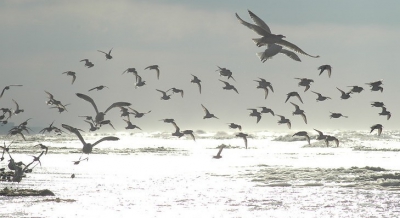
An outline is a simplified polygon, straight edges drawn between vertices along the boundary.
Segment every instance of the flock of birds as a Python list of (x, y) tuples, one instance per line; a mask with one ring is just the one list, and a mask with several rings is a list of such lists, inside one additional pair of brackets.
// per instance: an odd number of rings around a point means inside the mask
[[(267, 24), (249, 10), (248, 12), (254, 24), (246, 22), (236, 14), (239, 23), (252, 30), (262, 37), (252, 39), (258, 47), (266, 47), (265, 51), (256, 54), (263, 63), (274, 56), (280, 54), (284, 54), (296, 61), (301, 61), (296, 52), (316, 59), (320, 56), (310, 55), (291, 42), (284, 40), (285, 36), (273, 34)], [(130, 102), (115, 102), (103, 110), (99, 110), (94, 100), (88, 95), (81, 93), (76, 93), (76, 97), (91, 105), (94, 109), (92, 115), (82, 115), (83, 121), (88, 123), (90, 132), (99, 130), (103, 125), (108, 125), (115, 129), (111, 121), (105, 117), (110, 110), (120, 109), (121, 117), (127, 124), (126, 129), (141, 129), (140, 127), (132, 123), (130, 117), (141, 118), (152, 111), (140, 112), (132, 108)], [(5, 168), (0, 168), (0, 181), (20, 182), (25, 173), (32, 172), (33, 168), (40, 164), (40, 158), (48, 152), (49, 147), (40, 143), (34, 146), (40, 148), (40, 153), (28, 164), (15, 161), (12, 157), (10, 148), (14, 141), (8, 145), (0, 146), (2, 152), (1, 161), (5, 160), (5, 156), (9, 158), (7, 168), (11, 171), (7, 172)], [(75, 135), (83, 145), (81, 158), (72, 162), (76, 165), (89, 157), (82, 158), (83, 154), (90, 154), (95, 146), (104, 141), (118, 141), (119, 137), (111, 136), (104, 137), (93, 143), (87, 143), (81, 134), (84, 130), (62, 123), (61, 128), (54, 126), (54, 120), (49, 126), (42, 129), (39, 133), (44, 134), (50, 133), (61, 134), (66, 131)], [(260, 121), (263, 114), (268, 113), (279, 117), (278, 124), (286, 124), (291, 130), (291, 120), (282, 115), (276, 114), (271, 108), (259, 107), (261, 111), (257, 108), (249, 108), (250, 116), (256, 118), (256, 124)], [(285, 103), (289, 101), (294, 107), (293, 115), (300, 115), (307, 125), (307, 117), (305, 111), (297, 104), (291, 101), (293, 97), (303, 104), (303, 100), (297, 91), (288, 92)], [(219, 77), (226, 77), (227, 81), (219, 79), (223, 84), (223, 89), (232, 91), (239, 94), (238, 89), (230, 83), (229, 79), (236, 81), (230, 69), (218, 67)], [(174, 119), (169, 118), (159, 120), (170, 124), (176, 129), (171, 135), (180, 138), (186, 134), (196, 141), (194, 131), (189, 129), (181, 130)], [(3, 113), (0, 117), (0, 122), (5, 125), (13, 116), (24, 112), (13, 98), (15, 109), (5, 108), (0, 109)], [(46, 104), (62, 113), (67, 111), (68, 104), (64, 104), (48, 91), (44, 91), (48, 97)], [(29, 133), (30, 129), (27, 125), (30, 119), (8, 130), (8, 137), (18, 136), (25, 140), (24, 132)], [(274, 92), (273, 85), (262, 77), (254, 80), (257, 84), (256, 88), (264, 90), (264, 99), (268, 98), (269, 92)], [(160, 100), (170, 100), (172, 95), (177, 94), (184, 98), (184, 90), (173, 87), (167, 90), (156, 89), (161, 95)], [(242, 131), (242, 126), (235, 123), (227, 123), (229, 128), (239, 130), (234, 136), (243, 138), (246, 150), (248, 146), (247, 134)], [(135, 77), (135, 89), (147, 84), (134, 68), (128, 68), (121, 74), (132, 73)], [(324, 140), (327, 147), (332, 140), (339, 147), (339, 141), (335, 136), (325, 135), (322, 131), (314, 129), (318, 134), (316, 140)], [(353, 94), (362, 92), (365, 88), (354, 85), (348, 92), (337, 88), (341, 94), (340, 98), (346, 100)], [(390, 120), (391, 114), (386, 108), (383, 102), (372, 102), (372, 107), (380, 107), (382, 111), (379, 115), (385, 116)], [(307, 78), (294, 78), (300, 81), (298, 85), (304, 87), (304, 93), (309, 90), (314, 80)], [(383, 92), (382, 80), (368, 83), (371, 91), (378, 91)], [(326, 71), (330, 78), (333, 70), (330, 65), (323, 65), (318, 68), (320, 76)], [(203, 119), (220, 119), (204, 106), (200, 104), (205, 113)], [(194, 74), (190, 82), (196, 85), (201, 95), (202, 89), (202, 81)], [(298, 131), (292, 137), (305, 137), (309, 145), (311, 139), (307, 131)], [(160, 80), (160, 69), (158, 65), (151, 65), (144, 69), (156, 71), (156, 78)], [(72, 85), (78, 77), (74, 71), (66, 71), (61, 74), (72, 77)], [(23, 85), (8, 85), (1, 91), (0, 99), (11, 88), (16, 88)], [(316, 101), (323, 101), (332, 99), (314, 91), (310, 91), (317, 95)], [(380, 124), (376, 124), (371, 127), (371, 133), (376, 130), (381, 134), (384, 127)], [(113, 60), (112, 49), (107, 52), (97, 50), (105, 55), (106, 60)], [(344, 114), (331, 112), (330, 118), (347, 118)], [(83, 59), (84, 67), (91, 68), (95, 65), (88, 59)], [(101, 91), (108, 86), (100, 85), (87, 90), (89, 91)], [(223, 144), (214, 158), (219, 159), (225, 146)], [(75, 178), (74, 174), (70, 177)]]

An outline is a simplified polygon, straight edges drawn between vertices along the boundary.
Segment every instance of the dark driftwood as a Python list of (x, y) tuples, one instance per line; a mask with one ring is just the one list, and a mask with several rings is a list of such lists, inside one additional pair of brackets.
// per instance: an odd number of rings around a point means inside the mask
[(0, 190), (0, 196), (55, 196), (55, 194), (51, 191), (47, 189), (42, 190), (24, 189), (11, 189), (5, 188), (2, 190)]

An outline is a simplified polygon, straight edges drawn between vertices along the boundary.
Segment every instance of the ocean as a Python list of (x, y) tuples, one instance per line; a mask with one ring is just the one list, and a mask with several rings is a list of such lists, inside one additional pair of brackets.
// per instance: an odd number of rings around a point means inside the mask
[[(45, 135), (29, 135), (26, 142), (15, 136), (1, 138), (7, 146), (14, 139), (10, 152), (14, 159), (26, 163), (32, 161), (31, 155), (37, 156), (42, 151), (36, 144), (41, 143), (49, 147), (48, 154), (41, 157), (41, 165), (37, 165), (20, 183), (0, 182), (0, 189), (8, 188), (17, 189), (50, 189), (56, 196), (38, 197), (8, 197), (0, 196), (0, 217), (297, 217), (400, 217), (400, 211), (400, 131), (384, 131), (381, 136), (365, 131), (333, 131), (325, 133), (336, 136), (340, 140), (339, 148), (332, 141), (328, 148), (323, 141), (315, 140), (316, 133), (312, 133), (310, 146), (303, 137), (292, 137), (294, 133), (253, 132), (248, 138), (248, 149), (245, 149), (243, 139), (235, 137), (233, 132), (203, 133), (196, 133), (196, 142), (185, 136), (181, 138), (172, 137), (169, 133), (115, 133), (120, 141), (105, 141), (97, 145), (90, 155), (81, 154), (82, 144), (74, 134), (64, 134), (59, 136)], [(87, 142), (94, 142), (108, 134), (82, 134)], [(222, 159), (213, 159), (222, 144), (226, 146), (221, 153)], [(7, 168), (8, 159), (6, 155), (0, 166)], [(75, 166), (73, 161), (77, 161), (80, 157), (88, 159)]]

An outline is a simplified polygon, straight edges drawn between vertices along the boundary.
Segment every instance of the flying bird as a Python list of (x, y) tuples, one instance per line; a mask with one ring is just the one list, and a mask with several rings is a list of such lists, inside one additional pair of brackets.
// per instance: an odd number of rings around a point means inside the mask
[(234, 129), (239, 129), (240, 132), (242, 129), (241, 125), (240, 125), (233, 123), (227, 123), (229, 124), (229, 128)]
[(96, 87), (95, 87), (88, 90), (88, 91), (97, 90), (97, 91), (101, 90), (105, 88), (109, 88), (107, 86), (101, 85)]
[(113, 49), (113, 48), (107, 53), (103, 51), (99, 50), (97, 50), (97, 51), (105, 54), (106, 60), (114, 58), (111, 56), (111, 53)]
[(271, 43), (267, 45), (267, 49), (266, 49), (262, 52), (255, 53), (259, 58), (261, 62), (265, 63), (268, 59), (272, 59), (272, 57), (280, 53), (283, 54), (296, 61), (301, 62), (301, 60), (296, 53), (293, 52), (283, 48), (282, 46), (275, 44)]
[(12, 99), (16, 106), (16, 109), (14, 110), (14, 114), (18, 114), (25, 111), (23, 110), (25, 109), (20, 109), (20, 108), (17, 102), (13, 99)]
[(320, 70), (319, 76), (320, 75), (326, 70), (328, 74), (329, 79), (331, 77), (332, 67), (329, 65), (323, 65), (318, 68), (318, 70)]
[(332, 141), (334, 141), (337, 147), (339, 147), (339, 141), (336, 137), (328, 135), (326, 135), (325, 142), (327, 147), (329, 146), (329, 142)]
[(391, 117), (391, 112), (389, 111), (387, 111), (386, 107), (382, 106), (381, 108), (382, 108), (381, 114), (380, 112), (379, 115), (386, 116), (387, 116), (387, 120), (389, 120)]
[(382, 132), (383, 128), (384, 127), (380, 124), (376, 124), (370, 127), (371, 129), (370, 133), (372, 133), (376, 128), (378, 132), (378, 136), (380, 136)]
[(228, 79), (232, 78), (235, 82), (235, 80), (233, 76), (232, 76), (233, 74), (230, 70), (226, 68), (222, 68), (218, 66), (216, 67), (220, 68), (215, 71), (219, 71), (220, 76), (224, 76), (228, 77)]
[(76, 78), (76, 73), (72, 71), (67, 71), (65, 72), (61, 73), (64, 74), (65, 74), (69, 76), (72, 76), (72, 83), (70, 84), (73, 84), (75, 82)]
[(70, 131), (70, 132), (75, 134), (79, 139), (83, 145), (82, 152), (86, 154), (90, 154), (92, 151), (93, 147), (94, 147), (98, 144), (104, 141), (116, 141), (120, 139), (118, 137), (110, 136), (104, 137), (97, 141), (92, 144), (90, 143), (86, 143), (85, 141), (78, 130), (78, 129), (75, 128), (71, 126), (64, 124), (62, 124), (62, 127)]
[(290, 97), (294, 97), (295, 96), (299, 99), (302, 104), (303, 102), (300, 96), (297, 92), (289, 92), (287, 95), (287, 97), (285, 103), (289, 100)]
[(5, 90), (9, 90), (11, 88), (9, 87), (16, 86), (23, 86), (21, 85), (7, 85), (9, 86), (5, 86), (2, 91), (0, 95), (0, 99), (2, 97), (5, 91)]
[(291, 114), (294, 115), (301, 115), (305, 123), (307, 124), (307, 120), (304, 110), (301, 110), (299, 106), (298, 105), (291, 102), (290, 103), (295, 107), (295, 111)]
[(243, 138), (245, 145), (246, 150), (248, 147), (248, 143), (247, 136), (249, 135), (241, 132), (240, 131), (237, 135), (236, 133), (236, 137), (240, 137)]
[(157, 91), (162, 93), (163, 94), (161, 98), (161, 100), (169, 100), (171, 95), (167, 95), (166, 92), (158, 89), (156, 89)]
[(322, 96), (323, 95), (317, 92), (311, 91), (312, 92), (318, 95), (317, 100), (316, 98), (317, 103), (319, 101), (323, 101), (328, 99), (332, 99), (330, 97)]
[(90, 68), (94, 66), (94, 64), (87, 59), (84, 59), (79, 62), (85, 61), (85, 66), (88, 68)]
[(347, 87), (352, 87), (352, 90), (351, 88), (350, 92), (355, 93), (359, 93), (364, 90), (364, 88), (359, 86), (354, 85), (356, 86), (349, 86)]
[(347, 93), (342, 90), (338, 88), (337, 88), (341, 93), (341, 99), (347, 99), (351, 97), (350, 95), (352, 92), (351, 91), (347, 92)]
[(167, 93), (169, 90), (173, 90), (171, 91), (175, 94), (176, 93), (180, 93), (182, 98), (183, 98), (184, 94), (184, 91), (180, 89), (174, 88), (175, 87), (171, 88), (168, 90), (167, 89)]
[(310, 145), (310, 138), (307, 132), (305, 131), (298, 131), (300, 132), (296, 132), (292, 137), (297, 136), (304, 136), (306, 139), (309, 145)]
[(210, 113), (208, 109), (203, 105), (201, 103), (201, 105), (203, 109), (206, 114), (203, 118), (204, 119), (210, 118), (214, 118), (219, 119), (219, 118), (215, 116), (216, 115)]
[(348, 116), (345, 116), (340, 113), (336, 113), (330, 112), (331, 113), (330, 118), (338, 118), (343, 117), (348, 118)]
[(152, 70), (156, 70), (157, 74), (157, 79), (159, 79), (160, 73), (159, 66), (157, 65), (153, 65), (146, 67), (145, 70), (148, 69)]
[(224, 83), (226, 85), (222, 88), (225, 90), (233, 90), (238, 94), (239, 94), (238, 90), (235, 88), (236, 87), (227, 82), (222, 80), (218, 80)]
[(198, 79), (198, 77), (192, 74), (191, 75), (193, 76), (193, 80), (192, 78), (191, 83), (196, 83), (198, 86), (199, 92), (201, 95), (201, 81), (202, 80)]
[(316, 129), (313, 130), (317, 131), (318, 135), (316, 139), (319, 140), (325, 140), (326, 136), (326, 135), (323, 134), (323, 132)]
[(248, 115), (251, 116), (257, 117), (257, 124), (261, 119), (261, 113), (256, 110), (258, 109), (248, 109), (246, 110), (251, 110), (252, 112)]
[(285, 116), (280, 115), (276, 115), (280, 117), (280, 121), (279, 119), (278, 124), (282, 124), (286, 123), (289, 129), (291, 129), (291, 123), (289, 119), (285, 118)]

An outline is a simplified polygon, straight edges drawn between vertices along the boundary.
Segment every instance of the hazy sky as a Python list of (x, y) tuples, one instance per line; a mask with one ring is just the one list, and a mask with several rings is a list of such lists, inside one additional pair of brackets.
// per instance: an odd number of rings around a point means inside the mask
[[(48, 126), (53, 120), (58, 127), (63, 123), (82, 128), (89, 127), (78, 115), (94, 115), (94, 109), (89, 103), (77, 97), (74, 93), (83, 93), (92, 97), (102, 112), (115, 101), (129, 101), (133, 108), (142, 112), (153, 111), (141, 119), (130, 119), (145, 131), (174, 131), (172, 125), (157, 121), (164, 118), (174, 118), (181, 129), (196, 129), (230, 131), (226, 123), (234, 122), (242, 125), (244, 132), (252, 130), (289, 131), (286, 125), (277, 125), (278, 118), (265, 113), (258, 125), (255, 118), (249, 116), (248, 108), (263, 106), (273, 109), (276, 114), (284, 115), (292, 121), (292, 130), (333, 129), (367, 129), (374, 124), (381, 123), (387, 129), (398, 129), (400, 104), (397, 95), (400, 91), (398, 63), (400, 46), (400, 21), (399, 16), (400, 2), (394, 1), (333, 1), (245, 1), (238, 3), (227, 1), (135, 1), (9, 1), (0, 2), (0, 56), (1, 86), (21, 83), (24, 87), (11, 87), (0, 100), (0, 107), (15, 108), (12, 98), (26, 111), (10, 119), (17, 124), (31, 117), (30, 126)], [(235, 12), (248, 22), (252, 22), (248, 14), (248, 8), (267, 23), (273, 33), (285, 35), (287, 41), (294, 43), (309, 54), (322, 56), (316, 59), (298, 54), (302, 62), (297, 62), (280, 54), (262, 64), (255, 53), (263, 51), (266, 47), (258, 48), (250, 39), (260, 37), (237, 21)], [(240, 94), (222, 89), (223, 85), (218, 79), (227, 80), (216, 72), (218, 66), (230, 69), (236, 81), (228, 81), (237, 88)], [(45, 104), (47, 97), (45, 90), (53, 94), (55, 98), (67, 105), (68, 112), (60, 113)], [(352, 84), (362, 86), (365, 90), (347, 100), (340, 100), (340, 93), (336, 87), (347, 91)], [(258, 76), (272, 83), (275, 91), (265, 101), (263, 90), (256, 89)], [(126, 125), (120, 116), (119, 109), (114, 109), (106, 114), (118, 131), (122, 131)], [(177, 93), (168, 101), (160, 100), (161, 95), (156, 89), (166, 90), (173, 87), (183, 89), (185, 94), (183, 99)], [(394, 116), (389, 120), (377, 114), (382, 110), (370, 106), (371, 101), (383, 101)], [(124, 69), (135, 67), (148, 85), (135, 89), (135, 77), (131, 74), (122, 74)], [(371, 92), (366, 84), (384, 78), (384, 92)], [(307, 114), (308, 124), (304, 123), (300, 116), (292, 116), (294, 108), (289, 102), (297, 103)], [(303, 87), (298, 87), (296, 77), (306, 77), (315, 81), (306, 93)], [(331, 79), (324, 72), (320, 77), (317, 68), (324, 64), (330, 64), (333, 68)], [(304, 105), (294, 98), (285, 104), (286, 94), (292, 91), (298, 91), (303, 99)], [(192, 73), (202, 80), (203, 91), (200, 95), (196, 85), (190, 83)], [(220, 119), (203, 119), (202, 103)], [(156, 79), (155, 71), (143, 69), (154, 64), (160, 65), (160, 80)], [(333, 99), (316, 103), (316, 96), (311, 89)], [(78, 75), (75, 83), (71, 86), (71, 77), (64, 75), (64, 71), (74, 71)], [(350, 118), (329, 119), (330, 112), (340, 112)], [(106, 60), (104, 55), (96, 50), (108, 51), (112, 48), (113, 60)], [(96, 65), (88, 70), (80, 60), (88, 59)], [(109, 89), (87, 92), (97, 85), (107, 85)], [(106, 125), (102, 130), (112, 130)]]

